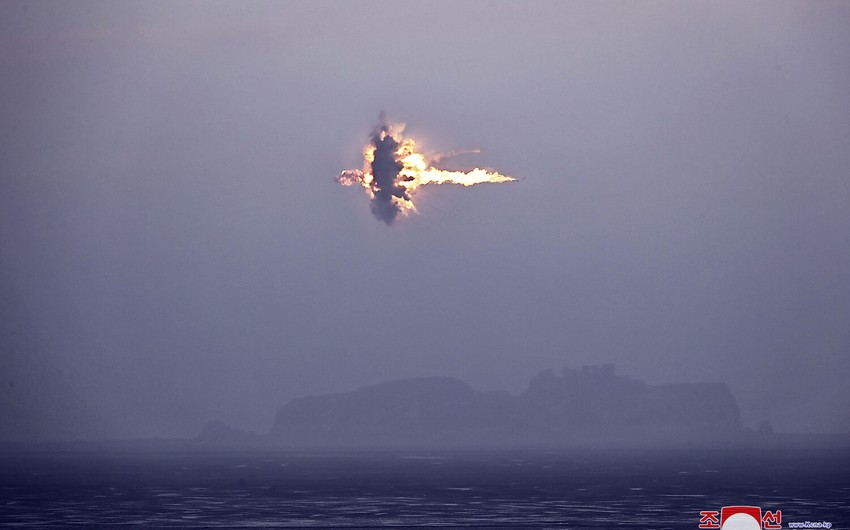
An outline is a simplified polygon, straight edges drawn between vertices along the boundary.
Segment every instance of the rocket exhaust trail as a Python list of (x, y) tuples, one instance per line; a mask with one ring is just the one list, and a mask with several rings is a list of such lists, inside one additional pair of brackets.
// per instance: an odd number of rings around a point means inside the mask
[(382, 112), (381, 122), (371, 135), (369, 142), (364, 149), (364, 164), (362, 170), (343, 170), (335, 180), (345, 186), (360, 184), (370, 196), (372, 213), (389, 226), (400, 216), (417, 211), (412, 198), (418, 188), (432, 184), (453, 184), (468, 186), (486, 183), (500, 183), (518, 180), (491, 170), (478, 168), (468, 171), (451, 171), (437, 168), (432, 165), (441, 159), (468, 153), (476, 153), (480, 150), (458, 150), (440, 155), (427, 155), (417, 150), (416, 142), (403, 136), (404, 124), (388, 123)]

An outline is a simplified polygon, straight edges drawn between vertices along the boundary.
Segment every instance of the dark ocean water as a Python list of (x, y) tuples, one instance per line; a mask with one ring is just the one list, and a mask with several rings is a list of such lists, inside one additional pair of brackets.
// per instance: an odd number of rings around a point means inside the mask
[(754, 505), (766, 510), (781, 510), (784, 529), (789, 521), (830, 521), (835, 529), (850, 527), (850, 454), (845, 451), (641, 451), (576, 451), (539, 453), (380, 453), (318, 454), (262, 451), (248, 452), (48, 451), (0, 456), (0, 526), (71, 526), (216, 527), (403, 527), (415, 526), (625, 528), (666, 529), (698, 528), (700, 511), (717, 510), (726, 505)]

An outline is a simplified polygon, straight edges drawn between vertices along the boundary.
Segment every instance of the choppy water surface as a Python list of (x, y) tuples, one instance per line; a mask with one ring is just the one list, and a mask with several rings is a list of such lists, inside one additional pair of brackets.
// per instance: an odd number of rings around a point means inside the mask
[(850, 521), (850, 458), (846, 452), (787, 452), (773, 453), (716, 451), (509, 453), (462, 453), (316, 454), (273, 452), (63, 452), (0, 456), (0, 526), (138, 525), (148, 527), (317, 527), (432, 526), (612, 528), (697, 528), (700, 510), (718, 510), (725, 505), (753, 505), (783, 512), (783, 528), (789, 521), (830, 520), (836, 528), (847, 528)]

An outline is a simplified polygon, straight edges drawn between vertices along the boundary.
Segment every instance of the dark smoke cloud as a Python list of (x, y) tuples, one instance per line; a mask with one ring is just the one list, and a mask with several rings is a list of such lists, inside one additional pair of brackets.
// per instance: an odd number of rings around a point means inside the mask
[(361, 170), (344, 170), (335, 178), (336, 182), (345, 186), (359, 185), (369, 190), (371, 198), (371, 209), (374, 216), (388, 225), (393, 224), (400, 214), (416, 211), (410, 194), (421, 185), (449, 183), (467, 186), (488, 182), (493, 183), (517, 181), (514, 177), (503, 175), (491, 170), (476, 168), (468, 172), (441, 170), (430, 165), (432, 161), (468, 153), (478, 153), (477, 149), (454, 150), (443, 154), (426, 155), (416, 152), (415, 141), (402, 138), (404, 124), (391, 124), (381, 112), (380, 122), (369, 137), (369, 145), (364, 153), (367, 165)]
[(373, 161), (371, 167), (374, 179), (371, 186), (374, 196), (371, 202), (371, 209), (373, 214), (388, 225), (394, 222), (401, 210), (398, 204), (393, 201), (393, 196), (409, 200), (409, 195), (405, 189), (399, 185), (399, 173), (403, 166), (396, 156), (399, 144), (389, 133), (389, 128), (382, 113), (381, 123), (371, 135), (370, 140), (375, 148)]

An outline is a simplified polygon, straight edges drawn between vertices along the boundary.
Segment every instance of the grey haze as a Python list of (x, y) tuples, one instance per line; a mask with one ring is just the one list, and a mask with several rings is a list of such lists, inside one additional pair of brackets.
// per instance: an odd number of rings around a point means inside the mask
[[(844, 2), (425, 2), (6, 2), (0, 11), (0, 439), (192, 436), (211, 418), (257, 432), (268, 430), (277, 409), (295, 397), (345, 391), (396, 378), (435, 376), (457, 377), (478, 390), (519, 392), (542, 369), (614, 362), (619, 372), (654, 384), (717, 381), (728, 384), (749, 427), (767, 418), (777, 431), (847, 432), (850, 426), (850, 4)], [(373, 218), (360, 191), (333, 182), (340, 170), (361, 165), (361, 150), (382, 108), (430, 149), (482, 148), (482, 155), (449, 161), (461, 168), (483, 163), (524, 180), (511, 186), (423, 188), (416, 201), (422, 213), (387, 226)]]

